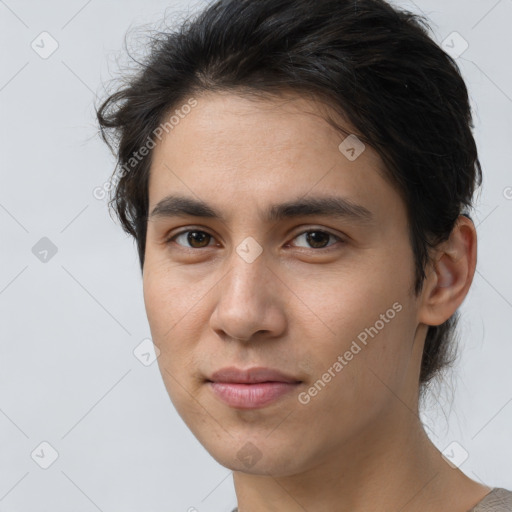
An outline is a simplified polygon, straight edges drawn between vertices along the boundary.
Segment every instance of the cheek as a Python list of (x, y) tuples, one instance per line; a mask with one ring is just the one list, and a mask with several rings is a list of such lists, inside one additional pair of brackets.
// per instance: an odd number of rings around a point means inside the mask
[(300, 301), (295, 301), (297, 306), (308, 320), (308, 324), (317, 324), (317, 328), (334, 342), (343, 345), (378, 322), (379, 327), (384, 321), (386, 326), (395, 318), (397, 311), (392, 307), (397, 302), (403, 306), (411, 299), (407, 297), (411, 284), (412, 276), (395, 267), (399, 266), (403, 269), (405, 265), (399, 265), (394, 257), (386, 257), (385, 253), (366, 258), (355, 259), (329, 272), (312, 270), (308, 272), (303, 272), (299, 280), (295, 276), (289, 284)]
[(159, 270), (155, 268), (145, 273), (143, 281), (143, 290), (145, 307), (153, 342), (158, 348), (160, 352), (158, 363), (167, 388), (172, 398), (179, 396), (180, 390), (179, 382), (185, 383), (197, 369), (193, 359), (197, 352), (196, 348), (201, 339), (201, 333), (205, 326), (204, 313), (200, 307), (204, 304), (205, 292), (203, 287), (191, 285), (180, 280), (180, 273), (162, 266)]
[(159, 279), (156, 275), (148, 273), (144, 275), (143, 286), (143, 293), (146, 313), (153, 337), (154, 342), (160, 345), (166, 332), (174, 326), (177, 322), (176, 297), (176, 291), (166, 286), (165, 280)]
[[(349, 403), (363, 400), (368, 404), (383, 400), (382, 393), (389, 394), (379, 378), (393, 389), (398, 387), (410, 367), (415, 331), (415, 311), (410, 292), (413, 281), (413, 267), (407, 257), (399, 257), (402, 253), (397, 245), (397, 251), (382, 252), (373, 258), (363, 259), (328, 276), (327, 280), (315, 280), (309, 275), (302, 282), (304, 286), (298, 293), (307, 298), (315, 314), (309, 313), (301, 323), (310, 336), (317, 339), (314, 357), (315, 367), (311, 374), (315, 380), (330, 369), (340, 377), (332, 379), (336, 397), (343, 396)], [(333, 367), (337, 361), (344, 367), (337, 372)], [(403, 247), (404, 253), (409, 249)]]
[(350, 331), (343, 341), (349, 351), (358, 352), (357, 345), (362, 349), (352, 358), (358, 360), (361, 366), (361, 372), (370, 373), (370, 381), (374, 384), (378, 377), (391, 384), (406, 371), (411, 354), (415, 328), (414, 324), (415, 314), (414, 305), (410, 294), (413, 281), (413, 269), (408, 258), (400, 258), (401, 252), (397, 249), (396, 254), (383, 254), (359, 276), (350, 295), (345, 294), (344, 299), (348, 303), (349, 316), (358, 320), (350, 323)]
[(198, 286), (192, 281), (185, 279), (179, 269), (166, 265), (148, 265), (148, 270), (144, 273), (143, 284), (143, 293), (146, 312), (152, 332), (158, 343), (171, 343), (174, 338), (173, 334), (186, 326), (193, 326), (195, 317), (199, 314), (201, 301), (205, 293), (204, 285)]
[(187, 308), (182, 299), (183, 292), (171, 285), (170, 281), (163, 273), (149, 272), (144, 276), (143, 285), (143, 290), (146, 312), (153, 342), (160, 352), (157, 361), (162, 378), (168, 394), (177, 411), (181, 414), (190, 399), (182, 387), (190, 377), (188, 373), (191, 364), (189, 360), (191, 354), (191, 347), (185, 338), (194, 338), (192, 333), (188, 336), (183, 332), (188, 316), (193, 315), (193, 311), (189, 311), (187, 316)]
[[(395, 396), (400, 395), (404, 380), (410, 368), (413, 333), (411, 315), (404, 307), (398, 312), (399, 306), (386, 316), (388, 323), (372, 314), (366, 312), (348, 324), (339, 324), (338, 332), (349, 331), (355, 334), (342, 336), (334, 343), (318, 340), (313, 351), (308, 351), (308, 360), (313, 368), (310, 372), (311, 379), (300, 398), (300, 402), (299, 409), (319, 430), (330, 430), (344, 434), (349, 438), (391, 407), (396, 400)], [(381, 311), (385, 315), (387, 310)]]

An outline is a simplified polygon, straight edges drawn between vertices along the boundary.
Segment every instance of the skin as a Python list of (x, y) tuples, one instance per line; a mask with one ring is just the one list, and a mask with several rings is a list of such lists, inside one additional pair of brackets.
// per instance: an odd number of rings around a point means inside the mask
[[(420, 296), (413, 296), (414, 260), (408, 236), (406, 207), (398, 192), (383, 175), (383, 164), (377, 153), (369, 146), (352, 162), (337, 149), (345, 137), (324, 120), (325, 107), (320, 103), (298, 95), (262, 101), (219, 92), (196, 96), (198, 103), (154, 148), (149, 185), (149, 212), (170, 193), (204, 201), (223, 214), (224, 220), (190, 216), (149, 216), (143, 277), (144, 299), (153, 340), (160, 351), (158, 362), (167, 391), (181, 418), (216, 461), (232, 470), (240, 512), (352, 511), (467, 511), (492, 490), (472, 480), (446, 462), (426, 435), (418, 416), (418, 382), (423, 345), (428, 325), (438, 325), (450, 317), (464, 300), (473, 279), (476, 262), (476, 231), (471, 221), (461, 216), (449, 240), (437, 248)], [(204, 380), (214, 371), (227, 366), (276, 368), (302, 381), (297, 390), (264, 407), (252, 410), (230, 407), (218, 399)], [(262, 214), (269, 205), (304, 197), (329, 196), (344, 197), (370, 210), (374, 217), (370, 223), (318, 215), (269, 222)], [(299, 402), (298, 393), (308, 391), (366, 327), (372, 326), (397, 302), (403, 307), (306, 405)], [(236, 249), (249, 235), (260, 245), (262, 252), (251, 264), (238, 255)], [(186, 234), (167, 241), (185, 229), (207, 233), (191, 241)], [(307, 230), (331, 233), (320, 237), (316, 247), (307, 236)], [(236, 456), (240, 452), (257, 454), (252, 465)]]

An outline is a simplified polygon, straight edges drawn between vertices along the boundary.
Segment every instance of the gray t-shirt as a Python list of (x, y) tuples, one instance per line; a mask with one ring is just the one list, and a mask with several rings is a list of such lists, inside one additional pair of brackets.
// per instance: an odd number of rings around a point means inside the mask
[[(474, 507), (467, 512), (512, 512), (512, 492), (503, 488), (493, 488), (493, 490), (489, 493)], [(238, 512), (238, 508), (234, 508), (231, 512)]]
[(467, 512), (512, 512), (512, 492), (503, 488), (493, 488), (493, 490), (489, 493), (474, 507)]

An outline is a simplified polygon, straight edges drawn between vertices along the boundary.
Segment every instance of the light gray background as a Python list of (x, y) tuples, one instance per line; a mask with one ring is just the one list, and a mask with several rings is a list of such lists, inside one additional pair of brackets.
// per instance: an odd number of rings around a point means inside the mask
[[(93, 0), (49, 1), (0, 0), (0, 127), (1, 153), (0, 220), (1, 238), (0, 265), (0, 429), (2, 443), (0, 461), (0, 511), (146, 511), (227, 511), (236, 503), (230, 470), (217, 464), (182, 423), (169, 400), (156, 364), (144, 366), (132, 351), (150, 334), (144, 309), (141, 279), (135, 245), (109, 217), (106, 201), (94, 198), (92, 190), (108, 181), (115, 161), (98, 137), (93, 108), (95, 94), (104, 97), (104, 86), (124, 59), (122, 45), (127, 28), (159, 21), (167, 8), (168, 20), (177, 19), (207, 3), (154, 0), (106, 1)], [(509, 322), (512, 312), (511, 234), (512, 230), (512, 74), (510, 65), (512, 0), (421, 0), (399, 4), (429, 16), (439, 44), (455, 31), (470, 45), (458, 60), (471, 94), (484, 181), (475, 218), (479, 236), (479, 261), (473, 287), (462, 309), (460, 361), (441, 389), (429, 398), (423, 415), (436, 445), (442, 450), (455, 441), (470, 454), (460, 468), (475, 480), (512, 489), (512, 343)], [(45, 30), (58, 42), (59, 48), (45, 60), (30, 46)], [(31, 250), (42, 237), (48, 237), (59, 251), (42, 263)], [(52, 453), (42, 442), (47, 441), (60, 455), (47, 470), (39, 467)], [(461, 49), (462, 40), (456, 39), (452, 46)], [(129, 46), (136, 49), (138, 40), (130, 39)]]

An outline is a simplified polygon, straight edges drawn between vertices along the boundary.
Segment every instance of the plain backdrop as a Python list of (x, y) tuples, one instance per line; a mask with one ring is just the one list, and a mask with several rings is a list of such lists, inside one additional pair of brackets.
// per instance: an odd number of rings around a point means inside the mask
[[(0, 316), (1, 335), (0, 352), (0, 512), (186, 511), (193, 507), (200, 512), (226, 512), (236, 503), (230, 470), (219, 465), (190, 433), (168, 399), (156, 362), (147, 366), (146, 343), (150, 335), (143, 302), (141, 277), (135, 245), (108, 214), (107, 200), (96, 198), (113, 171), (114, 159), (97, 135), (94, 106), (125, 57), (123, 46), (127, 29), (160, 22), (163, 16), (176, 21), (208, 4), (203, 1), (128, 0), (50, 0), (46, 1), (0, 0), (0, 158)], [(421, 414), (434, 441), (441, 451), (450, 446), (462, 447), (468, 455), (460, 467), (470, 477), (490, 485), (512, 488), (512, 339), (508, 322), (512, 316), (512, 273), (510, 267), (512, 243), (512, 139), (511, 0), (419, 0), (398, 4), (429, 17), (436, 41), (461, 54), (456, 58), (469, 88), (475, 119), (475, 134), (485, 177), (474, 218), (479, 236), (478, 264), (474, 284), (461, 309), (460, 354), (456, 365), (438, 389), (430, 395)], [(138, 37), (128, 37), (128, 47), (143, 53)]]

